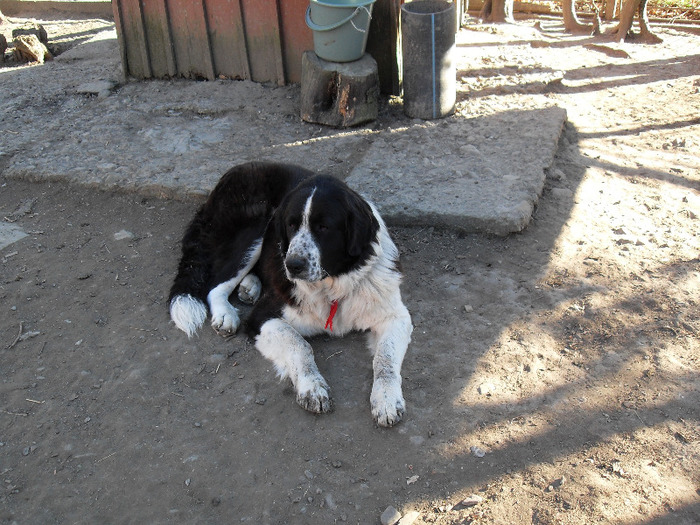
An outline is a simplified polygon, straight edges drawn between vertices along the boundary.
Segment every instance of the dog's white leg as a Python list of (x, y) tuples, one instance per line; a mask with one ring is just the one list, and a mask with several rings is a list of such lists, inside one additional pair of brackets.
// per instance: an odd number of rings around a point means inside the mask
[(297, 394), (297, 402), (308, 411), (316, 413), (324, 413), (330, 411), (332, 407), (328, 385), (320, 373), (314, 360), (313, 353), (311, 346), (292, 326), (280, 319), (270, 319), (263, 324), (258, 335), (255, 340), (256, 346), (263, 356), (272, 361), (280, 378), (290, 377)]
[(211, 325), (218, 333), (231, 334), (236, 332), (240, 324), (240, 318), (236, 309), (229, 302), (228, 297), (241, 280), (238, 276), (235, 278), (220, 284), (211, 290), (207, 297), (212, 318)]
[(238, 297), (241, 302), (248, 304), (255, 304), (258, 300), (260, 298), (262, 287), (260, 279), (255, 274), (248, 274), (241, 282), (238, 288)]
[(409, 343), (412, 330), (412, 326), (409, 313), (401, 303), (399, 316), (382, 324), (370, 332), (370, 345), (373, 352), (373, 364), (374, 380), (370, 400), (372, 414), (375, 420), (380, 426), (391, 427), (401, 420), (405, 412), (405, 403), (402, 393), (401, 366)]
[[(219, 333), (226, 335), (236, 333), (240, 324), (240, 318), (237, 309), (231, 305), (228, 299), (233, 290), (244, 280), (259, 258), (261, 252), (262, 242), (262, 238), (255, 241), (245, 256), (245, 265), (236, 275), (227, 281), (220, 283), (209, 292), (207, 298), (212, 318), (211, 323), (212, 327)], [(253, 277), (257, 280), (257, 276)]]

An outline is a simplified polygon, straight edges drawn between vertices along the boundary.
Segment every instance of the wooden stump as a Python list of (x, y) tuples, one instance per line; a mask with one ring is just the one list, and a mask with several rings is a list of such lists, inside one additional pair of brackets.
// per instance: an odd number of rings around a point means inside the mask
[(345, 63), (330, 62), (319, 58), (313, 51), (306, 51), (302, 58), (301, 101), (301, 117), (304, 121), (338, 127), (351, 127), (377, 119), (380, 91), (377, 64), (373, 58), (367, 54), (357, 61)]

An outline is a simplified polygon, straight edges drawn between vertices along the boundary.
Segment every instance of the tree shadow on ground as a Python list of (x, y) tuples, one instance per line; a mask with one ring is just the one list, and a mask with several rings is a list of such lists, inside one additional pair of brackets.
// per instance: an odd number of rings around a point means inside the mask
[(601, 66), (588, 67), (566, 71), (552, 79), (532, 81), (527, 80), (528, 75), (556, 74), (551, 68), (533, 67), (503, 67), (495, 68), (483, 67), (472, 69), (459, 70), (457, 74), (458, 78), (466, 79), (477, 78), (505, 78), (506, 81), (495, 86), (487, 86), (472, 88), (458, 93), (458, 101), (508, 93), (545, 93), (549, 92), (567, 94), (595, 91), (659, 81), (693, 76), (700, 68), (700, 55), (696, 54), (678, 58), (654, 60), (643, 63), (617, 64), (608, 64)]

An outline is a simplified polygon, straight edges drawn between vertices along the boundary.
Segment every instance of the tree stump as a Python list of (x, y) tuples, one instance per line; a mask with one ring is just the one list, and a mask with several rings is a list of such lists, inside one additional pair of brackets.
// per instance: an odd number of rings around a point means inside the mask
[(661, 43), (662, 39), (652, 32), (649, 26), (647, 11), (647, 0), (624, 0), (622, 6), (620, 13), (620, 20), (618, 26), (612, 29), (612, 32), (618, 41), (624, 41), (633, 36), (632, 33), (632, 28), (635, 12), (637, 12), (640, 29), (640, 38), (642, 42), (653, 44)]
[(514, 1), (512, 0), (485, 0), (481, 10), (479, 16), (485, 23), (514, 23), (513, 13)]
[(357, 61), (344, 63), (331, 62), (321, 59), (312, 51), (306, 51), (302, 58), (301, 99), (301, 117), (304, 121), (337, 127), (349, 127), (375, 120), (378, 114), (379, 98), (380, 89), (377, 64), (373, 58), (367, 54)]

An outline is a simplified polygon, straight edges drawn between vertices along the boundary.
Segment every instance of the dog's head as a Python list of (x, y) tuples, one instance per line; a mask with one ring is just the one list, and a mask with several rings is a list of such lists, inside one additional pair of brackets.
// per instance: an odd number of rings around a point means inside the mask
[(280, 243), (280, 250), (286, 274), (289, 279), (313, 282), (347, 273), (359, 267), (374, 253), (372, 243), (376, 240), (379, 224), (367, 202), (341, 181), (329, 176), (315, 176), (305, 181), (287, 195), (276, 211), (273, 220)]

